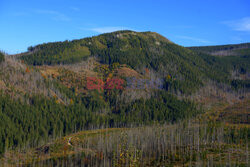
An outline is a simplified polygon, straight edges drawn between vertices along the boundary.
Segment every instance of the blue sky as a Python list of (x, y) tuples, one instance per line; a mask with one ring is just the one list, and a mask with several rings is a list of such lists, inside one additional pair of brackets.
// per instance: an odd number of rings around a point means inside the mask
[(46, 42), (60, 41), (76, 39), (97, 35), (101, 33), (124, 29), (129, 29), (137, 31), (151, 31), (158, 32), (179, 45), (188, 46), (214, 45), (250, 42), (250, 0), (109, 0), (105, 1), (97, 0), (6, 0), (0, 0), (0, 49), (11, 54), (27, 51), (27, 47)]

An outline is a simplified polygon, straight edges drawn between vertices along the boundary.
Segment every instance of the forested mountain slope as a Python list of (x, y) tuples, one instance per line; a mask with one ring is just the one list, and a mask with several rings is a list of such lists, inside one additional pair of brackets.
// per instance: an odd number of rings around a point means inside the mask
[[(188, 49), (173, 43), (164, 37), (156, 33), (150, 32), (116, 31), (118, 32), (103, 34), (98, 36), (77, 40), (44, 44), (31, 47), (29, 47), (29, 52), (23, 54), (20, 58), (30, 65), (45, 65), (68, 64), (77, 62), (92, 57), (97, 57), (99, 62), (103, 64), (111, 65), (114, 63), (124, 64), (142, 73), (147, 68), (153, 71), (162, 78), (167, 79), (166, 84), (167, 89), (171, 89), (176, 92), (180, 91), (182, 93), (190, 93), (195, 91), (204, 84), (208, 80), (215, 80), (219, 82), (224, 82), (231, 83), (231, 71), (238, 72), (246, 72), (249, 63), (249, 57), (244, 57), (236, 61), (240, 61), (233, 64), (231, 60), (224, 62), (224, 60), (205, 54), (196, 53)], [(170, 80), (165, 76), (170, 76), (171, 80)]]
[(218, 57), (205, 53), (197, 52), (175, 44), (159, 34), (150, 32), (118, 31), (93, 37), (76, 40), (43, 44), (30, 47), (28, 52), (19, 55), (5, 56), (5, 62), (2, 55), (0, 55), (0, 104), (0, 155), (9, 149), (32, 147), (38, 146), (51, 140), (80, 130), (105, 127), (125, 127), (157, 124), (172, 123), (191, 118), (204, 111), (199, 100), (204, 99), (208, 102), (212, 99), (236, 101), (249, 96), (249, 56)]

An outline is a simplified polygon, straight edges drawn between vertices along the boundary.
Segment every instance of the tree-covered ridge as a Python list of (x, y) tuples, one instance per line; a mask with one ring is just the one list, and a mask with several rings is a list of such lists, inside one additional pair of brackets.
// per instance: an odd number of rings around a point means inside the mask
[(64, 42), (58, 42), (45, 44), (34, 46), (36, 47), (30, 47), (28, 48), (29, 52), (20, 57), (27, 63), (33, 65), (41, 65), (46, 64), (50, 65), (57, 64), (65, 64), (78, 62), (90, 55), (90, 52), (88, 48), (84, 46), (82, 46), (78, 43), (66, 41)]
[(217, 81), (222, 81), (231, 85), (234, 89), (237, 89), (246, 88), (248, 91), (250, 87), (250, 43), (246, 43), (244, 44), (232, 45), (210, 46), (198, 47), (194, 47), (188, 48), (194, 51), (199, 55), (208, 63), (211, 68), (212, 69), (209, 69), (207, 74), (209, 74), (210, 78), (212, 78)]
[(150, 32), (138, 33), (125, 33), (125, 36), (120, 32), (113, 33), (108, 33), (100, 36), (109, 43), (101, 43), (105, 46), (101, 49), (95, 48), (93, 54), (99, 57), (102, 63), (111, 64), (118, 61), (121, 64), (126, 64), (139, 71), (144, 67), (151, 69), (155, 71), (166, 79), (166, 88), (183, 93), (189, 93), (193, 92), (206, 83), (207, 80), (212, 80), (229, 84), (231, 83), (232, 79), (231, 73), (233, 71), (237, 73), (243, 73), (247, 75), (250, 65), (249, 56), (243, 55), (239, 57), (232, 56), (223, 58), (215, 57), (205, 53), (194, 52), (188, 49), (175, 44), (165, 39), (164, 41), (159, 34)]
[[(148, 32), (139, 33), (131, 31), (116, 31), (118, 32), (104, 34), (90, 38), (86, 38), (78, 40), (59, 42), (50, 43), (38, 45), (33, 47), (29, 47), (27, 53), (22, 54), (21, 59), (25, 60), (29, 64), (35, 65), (52, 64), (66, 64), (73, 63), (77, 62), (86, 56), (90, 56), (90, 50), (92, 56), (101, 51), (99, 50), (110, 48), (115, 48), (122, 50), (128, 50), (132, 48), (135, 50), (140, 49), (140, 50), (145, 49), (141, 45), (141, 40), (150, 40), (154, 42), (152, 45), (160, 44), (160, 42), (171, 43), (169, 40), (160, 35), (156, 33)], [(137, 52), (134, 52), (134, 57)]]
[(237, 56), (241, 55), (246, 56), (250, 56), (250, 43), (243, 43), (241, 44), (237, 44), (225, 45), (209, 46), (191, 47), (187, 47), (190, 49), (194, 51), (205, 53), (212, 54), (212, 55), (225, 56)]
[(80, 61), (89, 56), (94, 56), (99, 59), (101, 63), (111, 65), (115, 63), (125, 64), (141, 73), (146, 67), (157, 72), (161, 77), (170, 76), (176, 79), (175, 83), (178, 85), (175, 87), (183, 93), (189, 93), (195, 90), (202, 85), (202, 78), (206, 76), (207, 69), (209, 68), (207, 62), (203, 60), (204, 59), (188, 49), (177, 45), (160, 35), (152, 32), (141, 32), (141, 33), (130, 31), (118, 31), (116, 32), (104, 34), (90, 38), (86, 38), (79, 40), (52, 43), (44, 44), (29, 48), (29, 52), (21, 56), (21, 59), (27, 63), (32, 65), (55, 64), (66, 64)]
[[(245, 44), (229, 46), (203, 47), (193, 48), (186, 48), (175, 44), (159, 34), (152, 32), (136, 32), (128, 30), (102, 34), (98, 36), (77, 40), (44, 44), (29, 48), (29, 52), (22, 54), (21, 59), (27, 63), (33, 65), (41, 65), (46, 64), (50, 65), (59, 64), (69, 64), (85, 60), (89, 57), (97, 57), (100, 63), (110, 65), (114, 63), (124, 64), (142, 73), (146, 67), (147, 68), (153, 71), (159, 76), (165, 80), (166, 89), (176, 92), (180, 92), (185, 94), (189, 94), (197, 90), (209, 80), (231, 84), (232, 80), (231, 73), (234, 71), (247, 74), (248, 71), (249, 59), (248, 53), (246, 49), (250, 44)], [(211, 51), (212, 50), (230, 49), (230, 48), (244, 56), (234, 58), (236, 57), (218, 58), (213, 56), (199, 50), (199, 49)], [(241, 48), (241, 50), (235, 50), (234, 48), (238, 49)]]

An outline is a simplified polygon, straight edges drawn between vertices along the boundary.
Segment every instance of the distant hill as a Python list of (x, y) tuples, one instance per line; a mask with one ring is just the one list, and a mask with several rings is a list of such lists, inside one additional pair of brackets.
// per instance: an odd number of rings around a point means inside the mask
[(250, 56), (250, 43), (241, 43), (243, 44), (238, 44), (224, 45), (210, 46), (192, 47), (187, 47), (190, 49), (194, 51), (202, 52), (203, 53), (207, 53), (212, 55), (221, 56)]
[[(243, 43), (241, 44), (222, 45), (212, 46), (192, 47), (186, 47), (189, 49), (195, 52), (200, 55), (210, 55), (207, 57), (213, 57), (214, 64), (218, 64), (215, 66), (220, 66), (227, 69), (231, 72), (232, 76), (231, 77), (237, 80), (232, 81), (234, 82), (232, 83), (238, 82), (242, 82), (241, 80), (248, 80), (243, 82), (247, 82), (248, 88), (250, 84), (249, 80), (250, 78), (250, 72), (249, 74), (250, 68), (250, 43)], [(234, 73), (238, 73), (238, 77), (235, 77)], [(244, 77), (239, 77), (240, 75)]]

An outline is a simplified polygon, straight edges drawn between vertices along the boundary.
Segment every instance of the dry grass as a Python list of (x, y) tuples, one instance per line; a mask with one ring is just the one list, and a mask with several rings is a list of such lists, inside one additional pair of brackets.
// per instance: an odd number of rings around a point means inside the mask
[(136, 71), (130, 68), (126, 67), (122, 67), (118, 69), (117, 68), (116, 74), (117, 72), (117, 76), (124, 77), (132, 77), (141, 78), (142, 76)]
[(250, 100), (246, 100), (232, 105), (228, 107), (227, 107), (221, 111), (219, 115), (217, 120), (220, 121), (224, 121), (231, 124), (250, 124)]

